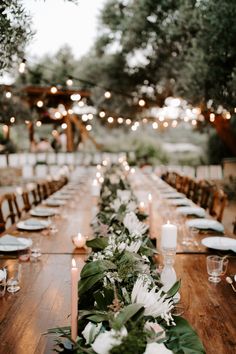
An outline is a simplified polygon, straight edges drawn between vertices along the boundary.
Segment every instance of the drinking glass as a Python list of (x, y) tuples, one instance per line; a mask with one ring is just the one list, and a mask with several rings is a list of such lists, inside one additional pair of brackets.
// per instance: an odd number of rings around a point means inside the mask
[(41, 240), (40, 238), (36, 238), (33, 242), (33, 244), (31, 248), (31, 258), (30, 256), (31, 261), (36, 262), (38, 261), (42, 254), (41, 251)]
[(192, 242), (195, 246), (199, 246), (199, 244), (197, 240), (196, 239), (197, 234), (198, 236), (199, 230), (195, 227), (190, 227), (190, 233)]
[(20, 278), (21, 266), (18, 262), (18, 264), (14, 266), (10, 276), (8, 280), (7, 281), (7, 291), (10, 293), (14, 293), (20, 290), (19, 280)]
[(222, 275), (223, 271), (224, 258), (214, 255), (212, 255), (207, 257), (207, 268), (208, 276), (209, 274), (208, 280), (213, 283), (217, 283), (221, 281), (220, 277), (218, 276)]

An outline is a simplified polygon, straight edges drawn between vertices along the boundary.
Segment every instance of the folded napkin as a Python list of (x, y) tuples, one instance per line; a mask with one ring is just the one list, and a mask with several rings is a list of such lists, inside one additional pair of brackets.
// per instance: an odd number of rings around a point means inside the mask
[(43, 225), (45, 224), (40, 221), (32, 219), (27, 219), (29, 220), (25, 220), (24, 223), (25, 225), (30, 226), (45, 226)]
[(7, 234), (7, 235), (2, 236), (0, 239), (0, 245), (3, 246), (21, 246), (25, 244), (23, 243), (21, 239)]
[(206, 213), (204, 209), (199, 207), (191, 207), (186, 206), (182, 207), (179, 207), (175, 210), (179, 213), (185, 215), (192, 215), (200, 217), (205, 217)]
[(171, 199), (170, 198), (169, 203), (176, 206), (191, 206), (192, 204), (192, 202), (186, 198), (177, 198), (175, 199)]
[(224, 228), (223, 224), (215, 220), (209, 219), (194, 219), (186, 221), (186, 225), (189, 227), (195, 227), (201, 230), (212, 230), (217, 231), (222, 233), (224, 232)]

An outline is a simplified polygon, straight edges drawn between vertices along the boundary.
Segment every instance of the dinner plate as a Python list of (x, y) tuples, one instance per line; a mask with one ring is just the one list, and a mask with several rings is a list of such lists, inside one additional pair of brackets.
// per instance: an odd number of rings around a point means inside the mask
[(209, 219), (194, 219), (186, 221), (186, 225), (189, 227), (194, 227), (199, 229), (200, 230), (210, 230), (217, 231), (223, 233), (224, 231), (224, 225), (219, 222), (215, 220)]
[(36, 231), (41, 230), (47, 228), (50, 224), (48, 221), (44, 220), (40, 220), (40, 221), (32, 219), (28, 219), (28, 220), (21, 221), (16, 224), (17, 228), (29, 231)]
[(25, 249), (31, 247), (32, 243), (32, 239), (28, 238), (17, 237), (7, 234), (0, 238), (0, 251), (5, 252), (11, 252)]
[(46, 205), (50, 207), (59, 207), (65, 205), (65, 201), (57, 199), (47, 199), (49, 200), (45, 200), (44, 203)]
[(173, 205), (178, 206), (191, 206), (192, 204), (192, 202), (186, 198), (177, 198), (175, 199), (169, 199), (168, 202)]
[(207, 237), (203, 239), (202, 239), (201, 243), (205, 246), (209, 248), (220, 250), (231, 250), (235, 252), (236, 252), (236, 239), (231, 238), (229, 237), (225, 237), (213, 236), (211, 237)]
[(48, 217), (53, 216), (55, 215), (55, 211), (51, 209), (47, 208), (36, 208), (38, 209), (33, 209), (30, 211), (30, 215), (40, 217)]
[(185, 195), (181, 193), (175, 192), (171, 192), (165, 193), (161, 192), (161, 196), (166, 199), (180, 199), (178, 198), (184, 199)]
[(191, 215), (195, 216), (202, 217), (204, 218), (206, 214), (205, 210), (203, 208), (197, 207), (184, 206), (182, 207), (177, 207), (176, 212), (181, 214), (184, 215)]
[(55, 200), (64, 200), (62, 201), (66, 200), (70, 200), (72, 197), (71, 195), (59, 194), (57, 195), (53, 195), (52, 198), (53, 200), (57, 199)]

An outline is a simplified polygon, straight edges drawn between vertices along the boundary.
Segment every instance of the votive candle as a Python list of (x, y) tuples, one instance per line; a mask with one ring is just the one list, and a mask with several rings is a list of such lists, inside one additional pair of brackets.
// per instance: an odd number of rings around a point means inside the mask
[(177, 245), (177, 226), (172, 224), (168, 221), (167, 224), (162, 225), (161, 230), (161, 248), (164, 249), (176, 249)]

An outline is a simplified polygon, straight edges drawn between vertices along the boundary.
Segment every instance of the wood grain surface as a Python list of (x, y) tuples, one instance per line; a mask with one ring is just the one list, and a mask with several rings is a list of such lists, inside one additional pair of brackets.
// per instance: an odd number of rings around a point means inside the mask
[[(61, 211), (61, 217), (56, 218), (55, 222), (59, 231), (55, 234), (48, 234), (44, 232), (21, 232), (14, 227), (9, 230), (17, 235), (34, 238), (40, 237), (43, 254), (39, 262), (25, 262), (19, 263), (18, 259), (11, 259), (11, 255), (0, 258), (0, 267), (7, 266), (10, 277), (16, 266), (20, 265), (20, 282), (21, 290), (14, 294), (6, 293), (0, 300), (0, 353), (31, 354), (53, 353), (54, 337), (42, 335), (51, 327), (70, 325), (70, 278), (71, 260), (73, 256), (81, 268), (87, 256), (87, 251), (75, 249), (71, 241), (71, 236), (80, 231), (91, 239), (92, 235), (90, 223), (95, 211), (95, 201), (90, 194), (91, 178), (91, 171), (83, 185), (75, 194), (74, 201), (70, 201)], [(187, 319), (203, 341), (207, 354), (232, 354), (236, 352), (235, 324), (236, 320), (236, 294), (225, 280), (226, 275), (236, 274), (236, 259), (234, 255), (230, 258), (227, 274), (223, 276), (221, 282), (215, 285), (209, 282), (206, 270), (206, 257), (207, 253), (217, 254), (217, 251), (202, 249), (194, 255), (194, 250), (185, 250), (180, 247), (176, 256), (175, 263), (176, 272), (182, 283), (181, 290), (181, 300), (177, 310)], [(155, 191), (155, 183), (148, 180), (148, 177), (140, 174), (140, 186), (135, 185), (135, 189), (145, 193), (151, 191), (156, 199), (153, 216), (155, 232), (159, 229), (163, 220), (160, 216), (160, 202)], [(179, 238), (183, 237), (179, 232)]]

